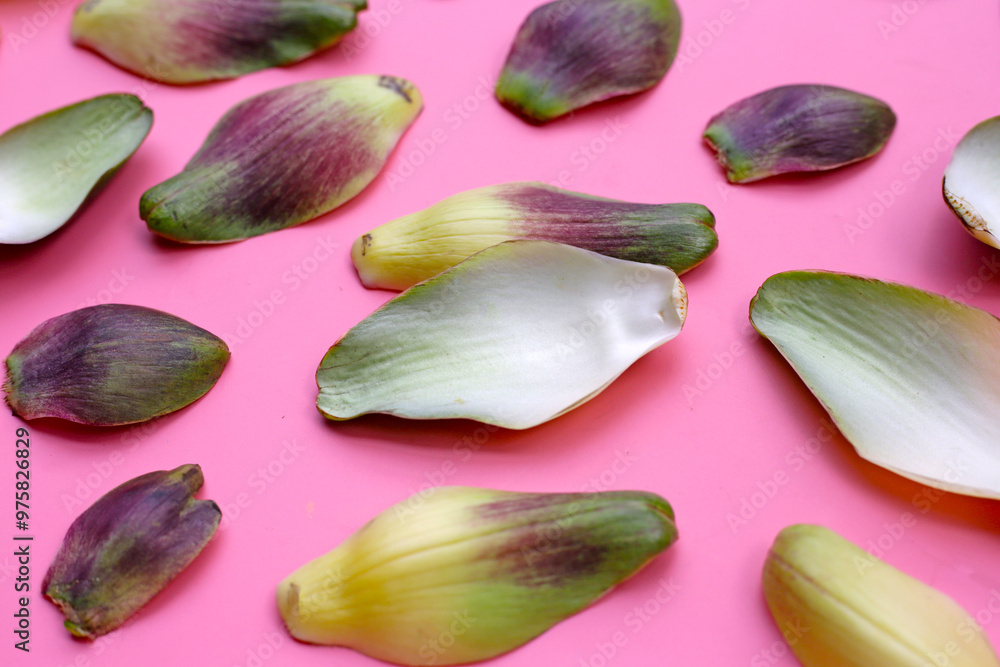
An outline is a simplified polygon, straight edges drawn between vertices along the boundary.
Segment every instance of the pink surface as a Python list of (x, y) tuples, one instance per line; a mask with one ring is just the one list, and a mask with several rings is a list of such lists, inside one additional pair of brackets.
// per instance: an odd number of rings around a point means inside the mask
[[(1000, 313), (1000, 254), (970, 237), (941, 200), (941, 175), (956, 140), (975, 123), (1000, 112), (997, 6), (985, 0), (802, 2), (798, 0), (681, 0), (685, 24), (679, 60), (653, 91), (593, 108), (542, 128), (527, 126), (492, 100), (491, 89), (517, 27), (538, 1), (376, 0), (344, 47), (289, 67), (204, 86), (179, 88), (145, 82), (68, 43), (71, 2), (2, 0), (0, 4), (0, 130), (56, 107), (106, 92), (137, 92), (156, 113), (151, 136), (103, 194), (68, 227), (38, 244), (0, 249), (0, 352), (4, 355), (40, 321), (82, 306), (111, 300), (165, 309), (227, 338), (234, 354), (217, 387), (195, 405), (144, 426), (102, 430), (0, 416), (0, 618), (0, 663), (47, 665), (376, 665), (352, 650), (298, 644), (285, 633), (274, 603), (274, 586), (292, 570), (333, 547), (377, 513), (429, 485), (454, 484), (537, 491), (641, 489), (662, 493), (676, 509), (681, 539), (666, 554), (594, 606), (491, 664), (524, 666), (795, 665), (760, 596), (759, 574), (767, 548), (780, 528), (796, 522), (823, 523), (953, 597), (981, 622), (993, 643), (1000, 646), (1000, 516), (996, 502), (932, 492), (861, 460), (827, 420), (824, 410), (769, 344), (749, 329), (746, 306), (765, 277), (786, 269), (827, 268), (906, 282)], [(352, 239), (370, 228), (465, 189), (515, 180), (540, 180), (596, 195), (647, 202), (695, 201), (717, 214), (720, 249), (684, 279), (690, 294), (689, 322), (678, 338), (639, 361), (600, 396), (570, 414), (529, 431), (488, 433), (472, 422), (418, 423), (381, 417), (331, 424), (316, 412), (314, 370), (329, 345), (392, 295), (362, 288), (347, 256)], [(136, 214), (140, 193), (181, 169), (225, 109), (252, 94), (297, 81), (358, 72), (404, 76), (419, 85), (427, 106), (375, 182), (349, 205), (306, 225), (233, 245), (183, 248), (156, 241)], [(71, 640), (56, 609), (40, 595), (41, 580), (70, 522), (97, 497), (134, 475), (199, 462), (207, 480), (202, 494), (224, 507), (224, 527), (198, 560), (120, 632), (91, 644)], [(883, 98), (898, 112), (899, 124), (883, 153), (868, 161), (826, 175), (730, 186), (699, 137), (709, 117), (736, 100), (778, 84), (813, 82), (839, 85)], [(15, 430), (26, 425), (31, 434), (31, 653), (15, 651), (14, 454)], [(467, 438), (485, 440), (475, 452), (460, 444)]]

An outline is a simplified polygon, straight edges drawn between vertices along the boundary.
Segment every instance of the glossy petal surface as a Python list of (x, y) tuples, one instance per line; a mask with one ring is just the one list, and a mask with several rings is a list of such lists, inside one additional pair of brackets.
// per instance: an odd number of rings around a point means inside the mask
[(468, 418), (516, 429), (532, 427), (574, 408), (600, 392), (638, 358), (679, 334), (686, 312), (686, 292), (674, 273), (666, 268), (614, 259), (567, 245), (538, 241), (511, 241), (486, 249), (451, 269), (401, 294), (349, 331), (324, 357), (317, 372), (319, 411), (333, 419), (348, 419), (366, 413), (386, 413), (416, 419)]
[(759, 290), (750, 307), (750, 322), (780, 351), (828, 411), (842, 432), (863, 458), (924, 484), (970, 495), (1000, 498), (1000, 382), (1000, 321), (984, 311), (912, 287), (853, 276), (820, 272), (789, 272), (770, 277)]

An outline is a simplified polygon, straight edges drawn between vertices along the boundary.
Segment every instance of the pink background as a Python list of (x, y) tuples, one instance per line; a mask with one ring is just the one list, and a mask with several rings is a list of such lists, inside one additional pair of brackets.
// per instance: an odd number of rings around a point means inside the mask
[[(774, 349), (749, 329), (746, 308), (757, 288), (770, 274), (789, 269), (832, 269), (906, 282), (1000, 313), (999, 253), (969, 236), (942, 201), (939, 182), (955, 141), (976, 122), (1000, 113), (997, 5), (985, 0), (803, 2), (799, 0), (681, 0), (685, 24), (678, 61), (656, 89), (535, 129), (495, 103), (490, 91), (516, 29), (538, 0), (479, 2), (451, 0), (375, 0), (346, 45), (299, 64), (204, 86), (178, 88), (142, 81), (68, 42), (73, 2), (0, 0), (0, 130), (62, 105), (107, 92), (137, 92), (156, 113), (151, 136), (101, 196), (65, 229), (32, 246), (0, 248), (0, 353), (4, 354), (41, 321), (97, 301), (142, 304), (177, 314), (228, 339), (234, 354), (217, 387), (195, 405), (144, 426), (101, 430), (45, 421), (27, 423), (31, 433), (31, 654), (13, 650), (14, 432), (25, 423), (3, 411), (0, 425), (0, 663), (44, 665), (381, 665), (350, 650), (298, 644), (285, 633), (273, 601), (276, 583), (298, 566), (332, 548), (372, 516), (428, 485), (443, 483), (521, 490), (645, 489), (661, 493), (675, 506), (681, 538), (665, 555), (597, 604), (491, 665), (794, 665), (760, 594), (760, 569), (768, 547), (780, 528), (799, 521), (825, 524), (861, 545), (881, 545), (885, 560), (952, 596), (980, 620), (994, 644), (1000, 645), (1000, 513), (996, 502), (945, 494), (922, 497), (924, 488), (863, 461), (827, 421), (825, 412)], [(516, 180), (540, 180), (596, 195), (646, 202), (699, 201), (717, 214), (720, 249), (686, 277), (691, 311), (683, 334), (638, 362), (598, 398), (565, 416), (526, 432), (496, 432), (471, 456), (454, 446), (483, 432), (475, 422), (418, 423), (377, 416), (332, 425), (315, 412), (315, 367), (334, 340), (392, 295), (360, 286), (347, 254), (352, 241), (368, 229), (465, 189)], [(353, 202), (309, 224), (237, 244), (187, 248), (156, 241), (136, 214), (142, 191), (179, 171), (226, 109), (252, 94), (297, 81), (357, 73), (394, 74), (417, 83), (427, 106), (375, 182)], [(99, 496), (134, 475), (199, 462), (207, 480), (201, 495), (222, 505), (226, 524), (199, 559), (122, 631), (91, 645), (72, 640), (38, 589), (69, 522)], [(826, 175), (730, 186), (699, 136), (709, 118), (730, 103), (775, 85), (817, 82), (843, 86), (883, 98), (898, 112), (899, 125), (884, 151), (873, 159)], [(664, 605), (655, 599), (663, 580), (676, 590)]]

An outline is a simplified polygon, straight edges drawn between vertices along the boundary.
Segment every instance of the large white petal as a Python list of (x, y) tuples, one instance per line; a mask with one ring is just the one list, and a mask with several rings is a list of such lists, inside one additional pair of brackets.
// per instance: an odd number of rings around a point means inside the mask
[(773, 276), (764, 283), (751, 304), (750, 317), (754, 326), (776, 346), (830, 413), (839, 428), (863, 458), (925, 484), (969, 495), (1000, 498), (1000, 321), (988, 313), (916, 288), (841, 274), (818, 272), (789, 272)]
[(320, 390), (317, 405), (331, 419), (347, 419), (366, 413), (387, 413), (415, 419), (468, 418), (512, 428), (527, 428), (556, 417), (596, 395), (641, 356), (679, 334), (686, 312), (686, 292), (675, 274), (667, 268), (615, 259), (566, 245), (539, 241), (511, 241), (486, 249), (449, 270), (406, 291), (349, 331), (325, 356), (316, 374)]

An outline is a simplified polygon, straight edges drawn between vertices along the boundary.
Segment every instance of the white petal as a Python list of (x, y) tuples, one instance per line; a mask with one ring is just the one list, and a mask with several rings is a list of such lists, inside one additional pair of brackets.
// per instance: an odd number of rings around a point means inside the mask
[(751, 305), (750, 318), (756, 329), (774, 344), (827, 409), (842, 432), (863, 458), (925, 484), (969, 495), (1000, 498), (1000, 323), (988, 313), (912, 287), (845, 275), (819, 272), (790, 272), (773, 276), (764, 283)]
[(944, 173), (943, 193), (947, 202), (975, 237), (991, 246), (1000, 248), (1000, 181), (1000, 116), (979, 123), (963, 137), (957, 146), (951, 160)]
[(87, 199), (140, 145), (150, 130), (153, 115), (134, 95), (115, 94), (98, 97), (50, 112), (15, 127), (0, 135), (0, 243), (19, 244), (34, 242), (50, 234), (69, 221)]
[(333, 419), (348, 419), (371, 411), (418, 419), (469, 418), (510, 428), (528, 428), (558, 416), (595, 396), (638, 358), (680, 333), (686, 311), (686, 294), (675, 273), (663, 267), (618, 260), (567, 245), (536, 241), (512, 241), (489, 248), (443, 273), (408, 290), (348, 332), (324, 357), (317, 374), (320, 410)]

